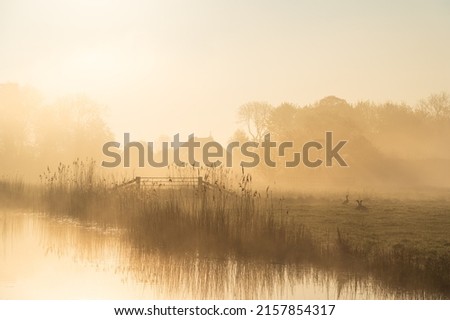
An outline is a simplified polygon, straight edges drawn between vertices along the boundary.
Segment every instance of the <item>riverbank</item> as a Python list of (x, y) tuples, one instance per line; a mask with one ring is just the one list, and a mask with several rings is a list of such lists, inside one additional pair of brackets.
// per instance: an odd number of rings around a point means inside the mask
[[(243, 175), (238, 181), (240, 188), (227, 193), (220, 189), (180, 188), (174, 189), (157, 187), (144, 189), (128, 188), (111, 188), (109, 182), (94, 175), (88, 168), (78, 170), (77, 179), (70, 179), (64, 171), (47, 179), (39, 189), (34, 189), (35, 206), (47, 214), (72, 219), (85, 224), (124, 230), (127, 242), (133, 247), (145, 253), (157, 251), (174, 256), (199, 256), (215, 259), (270, 263), (286, 265), (310, 266), (339, 273), (359, 274), (363, 278), (373, 278), (396, 297), (448, 298), (450, 294), (450, 259), (448, 251), (449, 244), (450, 204), (441, 200), (399, 200), (371, 199), (366, 211), (355, 210), (353, 205), (344, 205), (332, 199), (310, 198), (286, 199), (273, 197), (269, 192), (261, 194), (251, 188), (251, 176)], [(19, 197), (29, 197), (23, 194), (26, 187), (19, 188), (11, 181), (10, 188)], [(7, 185), (3, 183), (2, 192), (8, 189)]]

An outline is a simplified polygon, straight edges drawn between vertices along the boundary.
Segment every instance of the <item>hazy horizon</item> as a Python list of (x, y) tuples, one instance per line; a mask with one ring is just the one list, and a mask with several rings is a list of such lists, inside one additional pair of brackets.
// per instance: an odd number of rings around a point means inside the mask
[(73, 93), (84, 93), (108, 109), (106, 120), (116, 137), (129, 131), (138, 139), (154, 139), (163, 134), (170, 135), (180, 132), (183, 136), (193, 132), (199, 136), (213, 135), (218, 141), (226, 141), (237, 128), (236, 117), (239, 106), (250, 101), (264, 101), (276, 106), (285, 101), (300, 105), (316, 102), (326, 96), (333, 95), (354, 103), (360, 100), (405, 102), (412, 105), (432, 93), (446, 91), (450, 88), (450, 40), (446, 35), (450, 27), (450, 4), (444, 1), (414, 2), (409, 1), (362, 3), (356, 1), (310, 2), (285, 1), (281, 2), (255, 1), (232, 3), (221, 1), (168, 2), (138, 1), (123, 3), (115, 1), (79, 1), (75, 3), (56, 1), (16, 1), (0, 3), (0, 83), (10, 82), (33, 86), (50, 99)]

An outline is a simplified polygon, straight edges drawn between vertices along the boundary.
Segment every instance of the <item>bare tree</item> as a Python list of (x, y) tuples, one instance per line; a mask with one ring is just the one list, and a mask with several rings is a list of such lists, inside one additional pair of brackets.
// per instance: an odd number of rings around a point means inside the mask
[(241, 106), (238, 113), (239, 121), (245, 124), (248, 132), (251, 137), (256, 141), (261, 141), (263, 137), (267, 130), (268, 122), (269, 118), (272, 108), (272, 106), (267, 103), (261, 102), (251, 102)]
[(449, 94), (445, 92), (442, 92), (438, 94), (433, 94), (419, 102), (419, 109), (427, 115), (437, 118), (450, 118), (450, 98)]

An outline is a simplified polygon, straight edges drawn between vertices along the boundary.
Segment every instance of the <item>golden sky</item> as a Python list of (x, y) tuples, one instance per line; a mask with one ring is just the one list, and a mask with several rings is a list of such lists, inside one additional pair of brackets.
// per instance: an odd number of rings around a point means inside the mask
[(70, 93), (85, 93), (109, 108), (107, 119), (116, 135), (130, 131), (132, 136), (147, 140), (156, 139), (160, 134), (191, 133), (204, 137), (211, 132), (218, 140), (226, 140), (236, 128), (236, 113), (239, 106), (251, 100), (266, 101), (275, 105), (285, 101), (303, 104), (311, 103), (327, 95), (335, 95), (353, 102), (363, 100), (407, 102), (413, 104), (432, 93), (450, 89), (450, 1), (444, 1), (154, 1), (84, 0), (72, 1), (50, 0), (46, 1), (0, 0), (0, 82), (14, 82), (35, 87), (50, 99)]

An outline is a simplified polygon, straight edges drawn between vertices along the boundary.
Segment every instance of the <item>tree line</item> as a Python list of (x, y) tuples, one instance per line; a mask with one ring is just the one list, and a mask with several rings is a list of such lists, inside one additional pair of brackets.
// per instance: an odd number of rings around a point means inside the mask
[[(286, 168), (279, 166), (275, 168), (259, 167), (254, 171), (263, 183), (277, 182), (288, 187), (312, 185), (330, 186), (375, 185), (421, 185), (448, 186), (450, 182), (450, 146), (448, 140), (450, 133), (450, 95), (445, 92), (431, 95), (412, 106), (402, 103), (378, 103), (363, 101), (352, 104), (341, 98), (329, 96), (309, 105), (300, 106), (293, 103), (285, 103), (275, 106), (262, 102), (251, 102), (240, 106), (237, 116), (241, 126), (229, 139), (235, 141), (261, 141), (266, 133), (270, 133), (272, 138), (278, 141), (291, 141), (297, 146), (309, 141), (322, 141), (325, 131), (332, 131), (335, 139), (348, 141), (343, 152), (348, 168), (335, 167), (329, 168)], [(34, 89), (16, 84), (0, 84), (0, 177), (14, 175), (35, 178), (48, 166), (57, 167), (60, 162), (69, 164), (78, 159), (92, 158), (100, 163), (104, 157), (102, 150), (103, 143), (115, 139), (103, 116), (104, 107), (84, 95), (72, 95), (49, 102)]]

